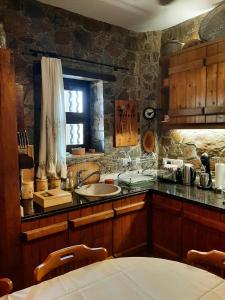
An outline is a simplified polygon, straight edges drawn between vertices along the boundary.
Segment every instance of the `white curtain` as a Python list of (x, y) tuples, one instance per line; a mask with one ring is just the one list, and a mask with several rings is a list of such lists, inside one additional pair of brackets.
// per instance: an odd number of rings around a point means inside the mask
[(40, 145), (39, 152), (39, 165), (37, 173), (37, 178), (43, 179), (47, 177), (57, 177), (66, 178), (67, 173), (66, 158), (66, 119), (64, 101), (64, 89), (61, 59), (42, 57), (41, 63), (42, 83), (42, 96), (41, 119)]

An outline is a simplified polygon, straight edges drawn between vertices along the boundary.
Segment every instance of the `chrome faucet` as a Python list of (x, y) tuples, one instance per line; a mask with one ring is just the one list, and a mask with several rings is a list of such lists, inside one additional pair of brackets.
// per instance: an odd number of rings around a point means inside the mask
[(79, 170), (77, 173), (77, 185), (76, 189), (77, 187), (78, 189), (82, 186), (84, 181), (88, 179), (90, 177), (94, 175), (100, 174), (100, 171), (95, 171), (89, 174), (85, 177), (81, 179), (81, 176), (82, 172), (86, 171), (88, 170)]

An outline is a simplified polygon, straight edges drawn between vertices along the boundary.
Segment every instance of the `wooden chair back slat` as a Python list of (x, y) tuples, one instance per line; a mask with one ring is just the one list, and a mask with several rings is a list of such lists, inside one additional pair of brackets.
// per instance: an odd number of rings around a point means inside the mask
[(94, 262), (101, 261), (107, 258), (108, 254), (107, 250), (106, 249), (101, 247), (99, 248), (90, 248), (84, 245), (76, 245), (70, 247), (64, 248), (54, 252), (50, 253), (43, 263), (36, 267), (34, 271), (34, 278), (36, 282), (40, 282), (48, 273), (59, 267), (67, 264), (71, 264), (77, 261), (78, 263), (83, 262), (86, 264), (92, 263)]
[(13, 285), (12, 281), (8, 278), (0, 278), (0, 296), (3, 296), (11, 293), (13, 289)]
[(225, 265), (225, 252), (223, 252), (216, 250), (212, 250), (208, 252), (202, 252), (195, 250), (189, 250), (187, 254), (187, 261), (194, 265), (199, 266), (199, 265), (205, 267), (215, 267), (220, 270), (220, 273), (221, 277), (224, 277)]

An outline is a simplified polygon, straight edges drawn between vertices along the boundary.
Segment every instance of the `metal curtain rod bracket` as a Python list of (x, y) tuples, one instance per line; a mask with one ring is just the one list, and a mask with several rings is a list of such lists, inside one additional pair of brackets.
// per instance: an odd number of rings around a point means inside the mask
[(32, 56), (38, 57), (39, 55), (44, 56), (55, 58), (59, 58), (67, 60), (72, 60), (85, 63), (98, 65), (101, 66), (112, 68), (114, 69), (114, 71), (120, 70), (129, 71), (129, 69), (124, 67), (116, 66), (118, 65), (113, 65), (102, 63), (97, 62), (95, 61), (83, 59), (78, 57), (74, 57), (66, 56), (58, 54), (55, 52), (48, 52), (31, 49), (29, 49), (29, 54)]

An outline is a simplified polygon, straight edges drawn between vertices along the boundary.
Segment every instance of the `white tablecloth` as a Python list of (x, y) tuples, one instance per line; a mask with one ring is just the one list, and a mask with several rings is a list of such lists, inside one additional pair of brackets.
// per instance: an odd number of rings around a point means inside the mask
[(112, 259), (97, 263), (81, 268), (31, 287), (1, 298), (1, 300), (5, 299), (16, 300), (22, 299), (33, 300), (50, 300), (55, 299), (72, 300), (135, 300), (139, 299), (160, 300), (220, 300), (225, 299), (225, 280), (205, 271), (180, 263), (162, 259), (134, 257), (132, 258), (124, 258)]

